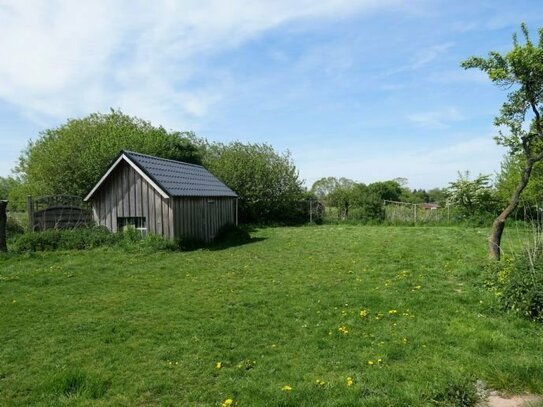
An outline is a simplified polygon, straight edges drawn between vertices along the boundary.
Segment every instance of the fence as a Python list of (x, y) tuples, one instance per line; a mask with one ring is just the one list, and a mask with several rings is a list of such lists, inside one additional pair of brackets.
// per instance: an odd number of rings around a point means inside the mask
[[(423, 203), (415, 204), (411, 203), (385, 200), (383, 203), (384, 209), (385, 222), (392, 224), (447, 224), (451, 223), (451, 206), (442, 207), (434, 203)], [(452, 211), (454, 214), (454, 209)]]

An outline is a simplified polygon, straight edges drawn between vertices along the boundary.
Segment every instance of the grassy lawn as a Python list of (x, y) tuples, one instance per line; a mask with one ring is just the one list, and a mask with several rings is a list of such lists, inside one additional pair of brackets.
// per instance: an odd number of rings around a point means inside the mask
[(316, 227), (262, 229), (254, 233), (259, 241), (222, 250), (179, 253), (128, 253), (113, 249), (0, 257), (0, 405), (156, 405), (219, 406), (229, 397), (238, 406), (426, 406), (447, 399), (447, 391), (481, 378), (492, 388), (513, 392), (543, 393), (543, 327), (497, 311), (493, 297), (482, 288), (479, 266), (486, 257), (486, 229), (324, 226)]

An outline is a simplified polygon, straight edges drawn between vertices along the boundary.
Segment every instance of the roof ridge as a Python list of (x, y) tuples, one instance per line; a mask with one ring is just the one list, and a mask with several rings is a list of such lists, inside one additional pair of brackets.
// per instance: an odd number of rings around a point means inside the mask
[(141, 153), (128, 150), (121, 150), (121, 153), (132, 155), (137, 155), (154, 159), (158, 160), (171, 162), (190, 166), (202, 168), (207, 169), (202, 165), (200, 165), (176, 160), (159, 157)]

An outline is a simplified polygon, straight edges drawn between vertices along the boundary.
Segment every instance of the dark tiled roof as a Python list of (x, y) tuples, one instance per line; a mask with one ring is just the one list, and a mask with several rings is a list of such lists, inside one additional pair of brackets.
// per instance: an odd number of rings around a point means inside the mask
[(131, 160), (166, 192), (169, 196), (187, 196), (210, 197), (236, 197), (237, 195), (221, 181), (202, 166), (150, 156), (138, 153), (127, 151), (122, 152)]

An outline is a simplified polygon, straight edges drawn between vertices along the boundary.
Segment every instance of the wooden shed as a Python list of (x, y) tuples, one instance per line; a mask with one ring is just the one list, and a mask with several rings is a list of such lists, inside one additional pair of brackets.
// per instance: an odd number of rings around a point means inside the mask
[(150, 156), (123, 150), (84, 199), (91, 203), (95, 222), (115, 232), (133, 227), (145, 233), (157, 234), (172, 239), (181, 237), (198, 239), (208, 242), (214, 238), (221, 227), (227, 224), (237, 224), (237, 195), (216, 177), (202, 166)]

